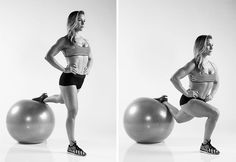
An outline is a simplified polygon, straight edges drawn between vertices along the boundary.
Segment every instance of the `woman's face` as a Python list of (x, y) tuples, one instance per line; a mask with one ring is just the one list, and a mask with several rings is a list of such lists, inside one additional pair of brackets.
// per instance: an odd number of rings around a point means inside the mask
[(84, 27), (85, 19), (85, 15), (84, 14), (80, 14), (78, 18), (78, 26), (76, 30), (77, 31), (82, 31)]
[(206, 49), (205, 54), (207, 55), (211, 55), (211, 53), (213, 49), (213, 42), (211, 38), (210, 38), (208, 39), (207, 40), (206, 45)]

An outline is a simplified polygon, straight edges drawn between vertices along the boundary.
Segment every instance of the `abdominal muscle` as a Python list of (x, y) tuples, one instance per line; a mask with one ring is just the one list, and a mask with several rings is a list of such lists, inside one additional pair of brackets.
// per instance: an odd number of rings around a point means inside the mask
[(85, 75), (85, 70), (87, 66), (88, 60), (88, 56), (74, 56), (70, 57), (66, 57), (67, 65), (68, 66), (74, 66), (75, 64), (77, 71), (77, 73), (81, 75)]
[(205, 99), (210, 92), (213, 86), (213, 82), (204, 82), (198, 83), (200, 82), (194, 82), (190, 81), (190, 90), (197, 91), (198, 93), (198, 97), (202, 99)]

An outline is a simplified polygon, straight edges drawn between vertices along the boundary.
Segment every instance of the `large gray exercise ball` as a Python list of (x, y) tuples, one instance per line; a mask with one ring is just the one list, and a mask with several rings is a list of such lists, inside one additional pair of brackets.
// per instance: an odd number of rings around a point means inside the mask
[(125, 130), (129, 136), (130, 137), (137, 142), (146, 144), (157, 143), (161, 142), (166, 138), (168, 137), (172, 130), (174, 125), (173, 117), (172, 116), (168, 109), (163, 104), (159, 102), (154, 99), (148, 98), (146, 98), (142, 97), (144, 98), (139, 98), (130, 103), (126, 110), (124, 114), (124, 126)]
[(40, 143), (44, 141), (49, 137), (53, 130), (54, 129), (55, 121), (54, 115), (52, 109), (46, 104), (31, 100), (20, 100), (13, 105), (8, 112), (6, 120), (6, 123), (9, 134), (16, 140), (21, 143), (25, 143), (32, 144)]

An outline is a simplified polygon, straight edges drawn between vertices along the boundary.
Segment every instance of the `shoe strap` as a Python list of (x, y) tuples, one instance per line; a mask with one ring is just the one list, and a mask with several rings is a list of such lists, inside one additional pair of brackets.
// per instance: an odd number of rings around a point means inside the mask
[(206, 144), (203, 144), (203, 146), (208, 146), (207, 150), (208, 148), (208, 150), (212, 149), (216, 151), (218, 151), (216, 148), (211, 145), (211, 140), (208, 140)]
[(76, 147), (75, 148), (76, 150), (81, 151), (85, 153), (77, 144), (76, 141), (72, 141), (73, 143), (73, 145), (71, 146), (70, 144), (69, 147)]

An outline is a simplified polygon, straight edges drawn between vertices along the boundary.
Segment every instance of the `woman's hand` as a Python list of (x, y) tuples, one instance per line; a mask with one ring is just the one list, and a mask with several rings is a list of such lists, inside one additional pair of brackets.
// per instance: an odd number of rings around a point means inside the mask
[(70, 73), (77, 74), (78, 73), (77, 68), (77, 66), (75, 65), (68, 65), (65, 69), (64, 73)]
[(210, 94), (206, 96), (205, 101), (207, 102), (213, 99), (213, 96)]
[(84, 74), (87, 75), (89, 74), (90, 70), (90, 68), (86, 67), (84, 69)]
[(189, 90), (191, 89), (187, 90), (187, 94), (188, 92), (187, 97), (193, 98), (191, 97), (196, 98), (199, 96), (199, 92), (194, 90)]

